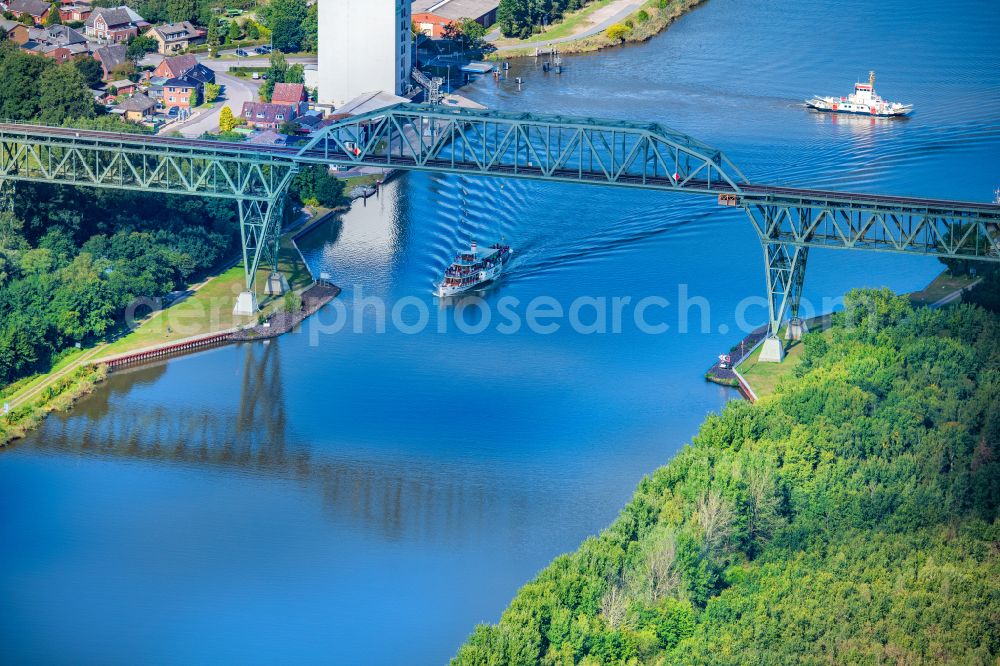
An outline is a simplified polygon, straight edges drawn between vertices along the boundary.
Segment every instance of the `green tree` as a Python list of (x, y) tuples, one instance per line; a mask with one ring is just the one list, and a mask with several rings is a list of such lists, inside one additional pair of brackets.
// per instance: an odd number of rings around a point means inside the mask
[(272, 32), (272, 44), (275, 49), (285, 52), (296, 52), (301, 50), (304, 34), (301, 22), (287, 16), (280, 16), (273, 21), (271, 26)]
[(78, 69), (84, 78), (89, 88), (97, 88), (101, 84), (103, 77), (103, 69), (99, 61), (90, 57), (81, 57), (73, 61), (73, 65)]
[(239, 40), (241, 33), (240, 27), (236, 19), (229, 21), (227, 29), (226, 41), (229, 43)]
[(199, 10), (197, 0), (166, 0), (166, 10), (168, 21), (173, 22), (190, 21), (195, 22), (199, 22)]
[(197, 87), (193, 88), (189, 98), (189, 104), (192, 109), (202, 104), (201, 94), (201, 90)]
[(214, 17), (209, 22), (207, 26), (206, 37), (206, 42), (210, 47), (219, 46), (222, 42), (219, 29), (219, 19)]
[(94, 100), (80, 71), (70, 62), (49, 69), (39, 78), (38, 83), (41, 93), (39, 100), (40, 110), (37, 118), (44, 123), (60, 124), (70, 118), (89, 118), (95, 115)]
[(284, 76), (283, 82), (288, 83), (294, 83), (303, 84), (305, 80), (304, 67), (302, 64), (294, 64), (289, 66)]
[(271, 53), (269, 61), (269, 67), (266, 73), (267, 77), (259, 92), (262, 101), (270, 102), (275, 84), (285, 82), (289, 69), (287, 59), (282, 52), (276, 50)]
[(52, 3), (48, 13), (45, 18), (44, 25), (48, 27), (49, 26), (57, 25), (62, 23), (59, 11), (58, 4)]
[(15, 120), (28, 120), (36, 117), (40, 107), (40, 79), (44, 72), (53, 67), (54, 63), (51, 59), (38, 57), (21, 50), (16, 44), (8, 41), (0, 45), (0, 118)]
[(144, 58), (146, 54), (157, 50), (158, 46), (158, 42), (152, 37), (145, 35), (138, 35), (129, 42), (127, 49), (126, 57), (133, 63), (137, 63)]
[(309, 6), (307, 14), (301, 23), (302, 27), (302, 33), (301, 50), (309, 52), (316, 52), (318, 48), (318, 3), (314, 3)]
[(214, 103), (218, 98), (221, 91), (221, 85), (213, 83), (205, 83), (205, 103)]

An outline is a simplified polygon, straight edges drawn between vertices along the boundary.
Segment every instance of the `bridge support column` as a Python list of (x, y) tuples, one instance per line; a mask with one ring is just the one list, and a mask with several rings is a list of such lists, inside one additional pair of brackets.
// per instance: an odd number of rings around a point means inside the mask
[(288, 284), (278, 271), (278, 255), (280, 247), (281, 218), (285, 192), (281, 190), (270, 201), (238, 200), (246, 290), (239, 294), (233, 311), (234, 315), (248, 316), (255, 315), (259, 309), (255, 287), (256, 275), (262, 259), (271, 265), (272, 271), (267, 283), (267, 294), (283, 293)]
[(769, 312), (769, 326), (768, 335), (763, 344), (760, 356), (760, 362), (781, 362), (785, 354), (784, 345), (778, 334), (786, 314), (790, 314), (791, 318), (786, 336), (790, 339), (800, 339), (807, 327), (798, 316), (809, 248), (773, 242), (768, 239), (762, 239), (765, 262)]

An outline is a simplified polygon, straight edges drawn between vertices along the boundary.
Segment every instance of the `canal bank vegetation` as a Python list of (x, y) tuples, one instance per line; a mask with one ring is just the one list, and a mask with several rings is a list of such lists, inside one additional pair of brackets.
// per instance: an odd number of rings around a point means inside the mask
[(71, 408), (75, 401), (91, 392), (107, 375), (107, 368), (102, 365), (87, 365), (82, 366), (50, 383), (37, 393), (31, 401), (14, 409), (0, 414), (0, 448), (24, 436), (26, 432), (39, 424), (50, 411), (65, 411)]
[(634, 497), (611, 526), (571, 554), (560, 556), (517, 594), (497, 625), (479, 625), (453, 661), (454, 665), (525, 664), (994, 663), (1000, 655), (1000, 527), (1000, 315), (966, 303), (943, 309), (914, 308), (909, 299), (880, 289), (850, 292), (827, 332), (806, 334), (795, 376), (755, 405), (739, 401), (707, 419), (690, 445), (641, 483)]
[[(565, 54), (592, 52), (629, 43), (638, 43), (646, 41), (663, 31), (675, 20), (705, 0), (649, 0), (628, 17), (596, 34), (578, 39), (558, 42), (551, 44)], [(528, 18), (511, 21), (510, 33), (505, 30), (505, 24), (497, 19), (502, 35), (516, 38), (499, 40), (494, 44), (503, 49), (489, 56), (494, 59), (502, 59), (535, 55), (536, 49), (548, 50), (550, 42), (565, 39), (584, 23), (591, 13), (607, 3), (599, 0), (574, 14), (568, 15), (566, 20), (543, 32), (541, 25), (543, 13), (540, 9), (533, 11), (525, 10), (524, 5), (535, 6), (523, 0), (512, 0), (517, 6), (516, 16), (527, 16)], [(578, 1), (576, 7), (583, 6)]]

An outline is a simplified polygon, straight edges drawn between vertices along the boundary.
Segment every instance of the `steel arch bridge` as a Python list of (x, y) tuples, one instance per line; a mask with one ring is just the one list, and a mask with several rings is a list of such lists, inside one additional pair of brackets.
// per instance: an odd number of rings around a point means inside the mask
[(302, 147), (269, 146), (0, 123), (0, 181), (27, 181), (225, 198), (238, 201), (247, 290), (236, 307), (247, 314), (256, 308), (254, 279), (262, 259), (276, 271), (281, 209), (288, 186), (300, 166), (318, 164), (350, 168), (361, 166), (515, 178), (691, 193), (714, 197), (720, 205), (743, 207), (763, 246), (770, 329), (763, 356), (780, 360), (783, 351), (776, 335), (787, 315), (796, 320), (810, 247), (905, 253), (1000, 262), (1000, 205), (771, 186), (751, 183), (720, 150), (656, 123), (448, 108), (437, 105), (402, 104), (333, 122)]

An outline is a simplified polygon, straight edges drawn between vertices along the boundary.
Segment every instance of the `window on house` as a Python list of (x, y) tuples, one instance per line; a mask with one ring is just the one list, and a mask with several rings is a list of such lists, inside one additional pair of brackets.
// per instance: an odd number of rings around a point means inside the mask
[(252, 117), (252, 113), (249, 111), (245, 112), (245, 118), (250, 118)]
[(276, 120), (283, 120), (284, 118), (285, 117), (281, 114), (277, 114), (276, 116)]
[(265, 118), (265, 114), (263, 113), (257, 113), (256, 117), (259, 119), (261, 119)]

